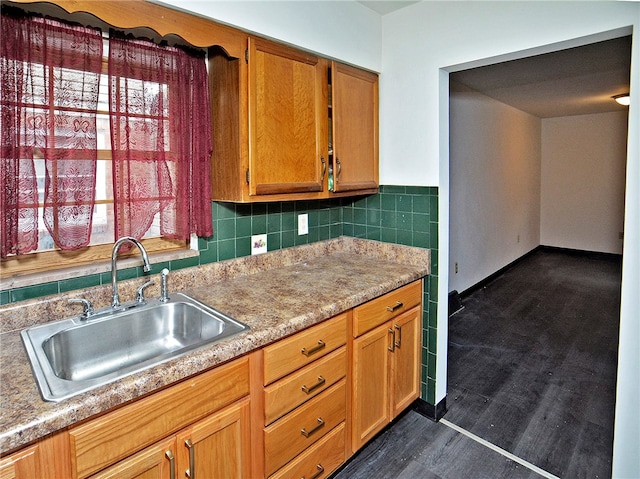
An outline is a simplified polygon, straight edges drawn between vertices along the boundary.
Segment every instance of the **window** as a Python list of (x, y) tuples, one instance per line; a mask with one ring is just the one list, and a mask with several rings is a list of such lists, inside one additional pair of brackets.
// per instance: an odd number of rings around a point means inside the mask
[[(13, 17), (7, 22), (3, 12), (2, 31), (2, 160), (3, 164), (2, 229), (2, 274), (34, 271), (110, 258), (111, 245), (118, 237), (128, 235), (143, 239), (149, 251), (185, 248), (191, 233), (211, 236), (210, 165), (211, 139), (206, 68), (203, 54), (112, 34), (103, 39), (98, 31), (64, 24), (50, 19)], [(16, 45), (9, 36), (12, 30), (22, 31), (31, 43)], [(15, 89), (16, 93), (14, 97), (4, 94)]]

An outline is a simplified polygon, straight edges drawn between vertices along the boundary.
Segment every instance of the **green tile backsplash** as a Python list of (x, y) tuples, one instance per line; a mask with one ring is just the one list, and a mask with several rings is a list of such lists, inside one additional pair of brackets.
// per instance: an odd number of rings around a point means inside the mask
[[(432, 187), (381, 186), (377, 195), (320, 201), (303, 201), (251, 204), (213, 203), (213, 215), (214, 237), (206, 239), (200, 238), (198, 243), (199, 257), (181, 259), (158, 266), (173, 270), (250, 255), (251, 235), (267, 234), (267, 247), (269, 251), (335, 238), (343, 235), (431, 249), (432, 261), (432, 275), (425, 281), (423, 323), (423, 373), (421, 397), (431, 404), (435, 404), (435, 390), (437, 310), (438, 244), (438, 188)], [(87, 287), (110, 283), (110, 272), (85, 277), (18, 288), (0, 292), (0, 304), (25, 300)], [(301, 236), (297, 235), (297, 215), (308, 213), (309, 234)], [(118, 272), (118, 278), (132, 278), (143, 275), (141, 268), (130, 268)]]
[(431, 249), (432, 273), (425, 281), (423, 319), (423, 368), (421, 397), (431, 404), (435, 404), (435, 389), (437, 313), (438, 255), (438, 188), (431, 187), (381, 186), (378, 194), (350, 201), (342, 206), (343, 218), (343, 234), (362, 238)]

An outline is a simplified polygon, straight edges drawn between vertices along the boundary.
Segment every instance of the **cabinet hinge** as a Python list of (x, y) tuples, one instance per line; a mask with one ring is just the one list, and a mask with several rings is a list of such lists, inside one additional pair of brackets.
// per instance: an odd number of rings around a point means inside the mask
[(249, 48), (245, 49), (245, 61), (248, 65), (249, 57), (249, 49), (247, 49)]
[(250, 184), (250, 171), (247, 167), (246, 174), (246, 183), (249, 184)]

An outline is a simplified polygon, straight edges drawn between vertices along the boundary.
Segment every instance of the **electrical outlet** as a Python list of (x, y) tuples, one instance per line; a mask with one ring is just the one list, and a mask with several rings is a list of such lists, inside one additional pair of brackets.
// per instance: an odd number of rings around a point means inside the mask
[(251, 235), (251, 254), (254, 255), (265, 253), (267, 252), (267, 234), (259, 234), (257, 235)]
[(298, 235), (304, 235), (308, 234), (308, 214), (302, 214), (298, 215)]

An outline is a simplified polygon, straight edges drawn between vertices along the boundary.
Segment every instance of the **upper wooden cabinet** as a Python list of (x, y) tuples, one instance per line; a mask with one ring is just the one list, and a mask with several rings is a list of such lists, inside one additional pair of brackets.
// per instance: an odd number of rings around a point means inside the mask
[[(210, 49), (209, 65), (214, 143), (212, 159), (212, 199), (220, 201), (247, 202), (330, 198), (335, 196), (376, 193), (378, 185), (378, 100), (377, 75), (330, 61), (300, 50), (259, 38), (248, 37), (245, 59), (233, 58), (220, 49)], [(333, 137), (338, 153), (335, 157), (331, 156)], [(329, 84), (332, 88), (333, 104), (329, 101)], [(330, 170), (334, 176), (329, 182)]]
[(331, 72), (332, 99), (331, 103), (332, 129), (331, 142), (334, 178), (333, 191), (337, 193), (341, 192), (377, 189), (378, 182), (378, 78), (376, 74), (338, 63), (332, 61)]
[(323, 183), (327, 168), (326, 117), (327, 91), (327, 73), (326, 62), (313, 55), (260, 39), (249, 38), (249, 51), (249, 189), (251, 195), (262, 195), (323, 192)]

